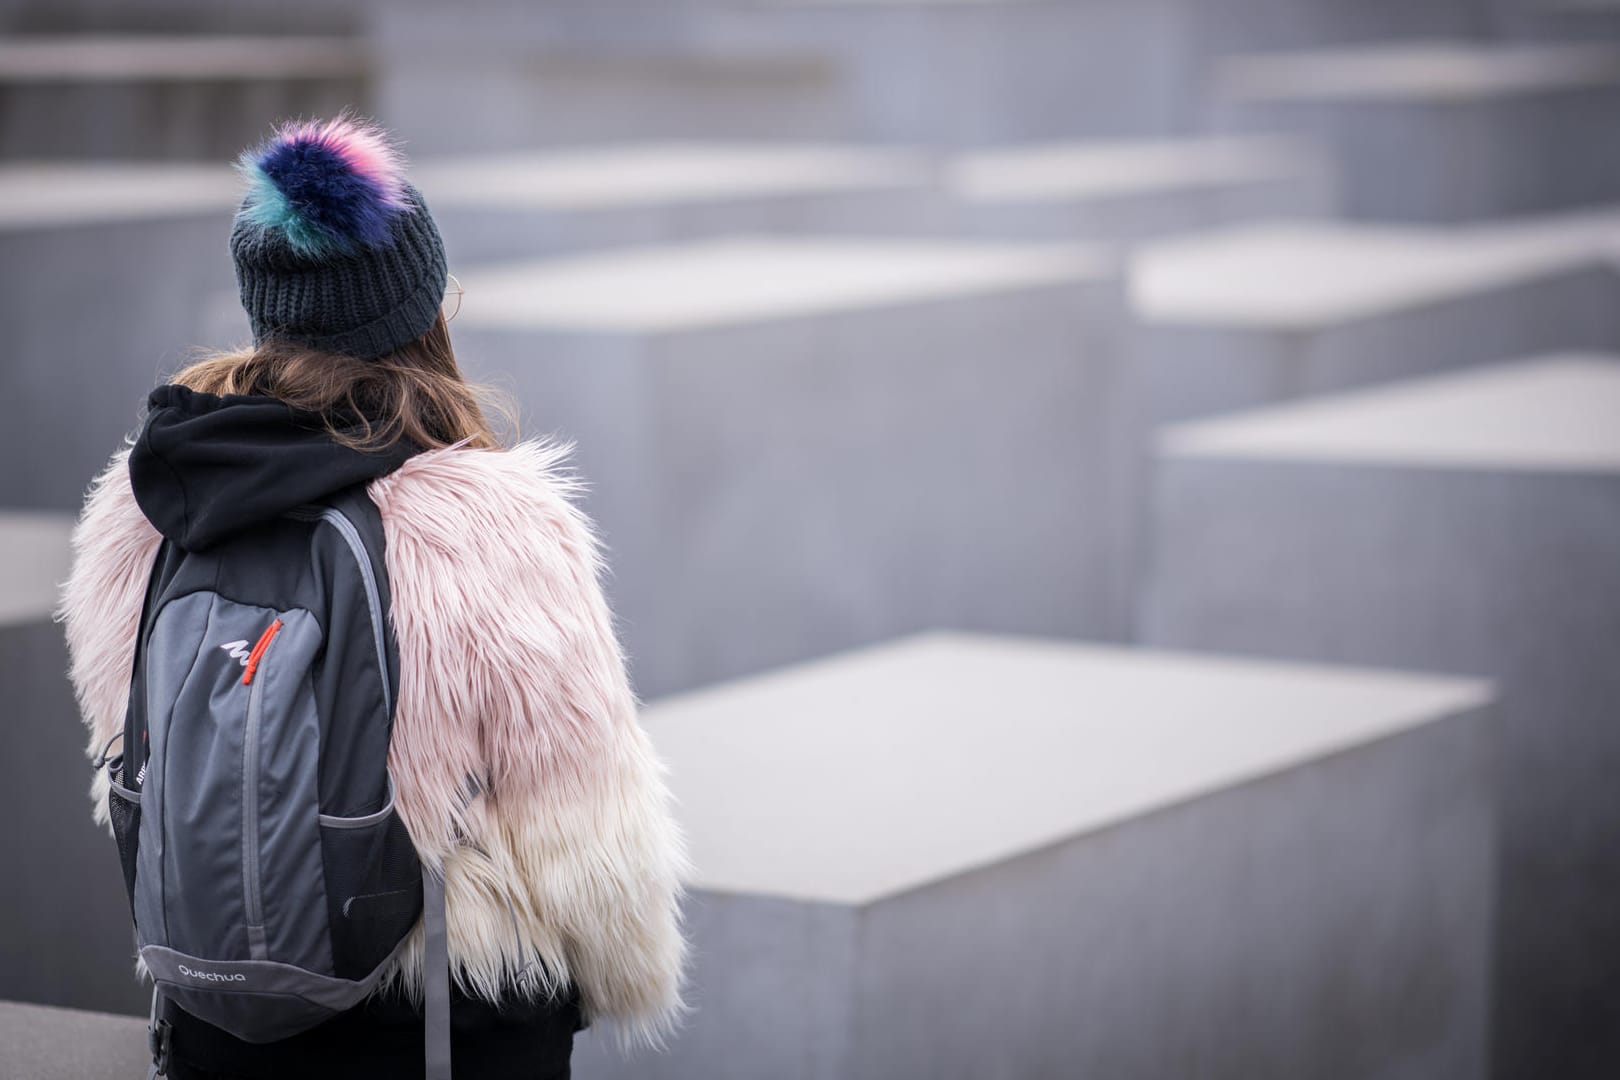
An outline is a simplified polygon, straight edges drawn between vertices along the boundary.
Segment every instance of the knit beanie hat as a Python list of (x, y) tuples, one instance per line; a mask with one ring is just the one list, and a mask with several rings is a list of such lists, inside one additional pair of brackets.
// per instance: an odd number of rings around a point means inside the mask
[(382, 128), (344, 113), (329, 121), (293, 121), (282, 124), (268, 140), (242, 154), (236, 163), (248, 186), (233, 225), (230, 242), (241, 301), (250, 318), (255, 345), (272, 338), (367, 360), (381, 356), (422, 336), (434, 323), (446, 289), (447, 269), (441, 237), (420, 193), (403, 177), (403, 160)]

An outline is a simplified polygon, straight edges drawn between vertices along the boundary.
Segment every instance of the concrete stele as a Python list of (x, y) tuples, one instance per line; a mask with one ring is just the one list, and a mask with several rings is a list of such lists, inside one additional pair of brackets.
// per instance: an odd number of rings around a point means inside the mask
[(44, 84), (140, 81), (153, 82), (318, 78), (350, 75), (365, 66), (365, 55), (358, 42), (338, 37), (304, 37), (281, 35), (246, 35), (76, 34), (18, 36), (0, 42), (0, 84)]
[(1603, 262), (1593, 239), (1553, 220), (1545, 228), (1532, 223), (1465, 229), (1286, 223), (1242, 227), (1149, 245), (1133, 258), (1130, 276), (1130, 300), (1138, 315), (1149, 324), (1206, 325), (1278, 330), (1310, 330), (1406, 310), (1530, 282)]
[(643, 712), (647, 729), (667, 761), (704, 890), (852, 904), (865, 903), (1293, 767), (1477, 707), (1489, 700), (1488, 684), (1471, 680), (1093, 646), (1047, 639), (932, 633), (658, 701)]
[(640, 249), (628, 252), (473, 267), (459, 275), (467, 290), (458, 320), (481, 326), (626, 333), (663, 332), (800, 317), (835, 311), (921, 302), (1069, 281), (1096, 281), (1112, 273), (1106, 259), (1085, 249), (1042, 246), (838, 239), (739, 238), (734, 240)]
[(1554, 44), (1498, 45), (1458, 41), (1425, 41), (1330, 49), (1292, 51), (1232, 57), (1219, 66), (1216, 82), (1218, 94), (1230, 100), (1259, 103), (1350, 102), (1434, 103), (1469, 102), (1597, 86), (1620, 85), (1620, 46), (1605, 44)]
[(1353, 464), (1395, 464), (1450, 468), (1620, 473), (1620, 356), (1568, 355), (1537, 358), (1174, 426), (1161, 436), (1161, 449), (1171, 456), (1282, 460)]
[(1326, 165), (1311, 143), (1301, 139), (1268, 136), (1192, 137), (1188, 138), (1076, 141), (1001, 148), (958, 156), (947, 169), (946, 184), (956, 197), (971, 203), (1070, 202), (1116, 199), (1155, 193), (1185, 191), (1312, 176), (1321, 172)]
[(183, 164), (123, 164), (119, 163), (73, 164), (19, 163), (0, 166), (0, 230), (50, 227), (69, 227), (114, 222), (230, 213), (239, 203), (243, 192), (240, 178), (229, 167)]
[(69, 514), (23, 511), (0, 511), (0, 627), (45, 620), (54, 605), (59, 584), (67, 578), (71, 565), (70, 536), (75, 518)]
[(5, 1075), (26, 1076), (34, 1080), (118, 1080), (147, 1070), (151, 1060), (147, 1047), (146, 1021), (141, 1017), (0, 1001), (0, 1046), (4, 1046), (7, 1065), (19, 1071)]
[(587, 149), (429, 159), (416, 164), (412, 175), (433, 206), (486, 208), (492, 207), (578, 211), (905, 188), (926, 182), (930, 174), (925, 160), (904, 151), (873, 150), (830, 144), (713, 142), (650, 142)]
[[(1620, 636), (1620, 565), (1612, 556), (1620, 513), (1620, 357), (1601, 354), (1550, 354), (1173, 426), (1160, 433), (1152, 572), (1137, 624), (1145, 641), (1168, 647), (1204, 648), (1340, 662), (1390, 664), (1491, 675), (1501, 688), (1496, 799), (1500, 869), (1495, 888), (1495, 1047), (1497, 1071), (1507, 1075), (1611, 1075), (1620, 1055), (1602, 1006), (1617, 993), (1612, 957), (1620, 932), (1608, 894), (1620, 801), (1602, 764), (1620, 753), (1613, 722), (1620, 691), (1612, 645)], [(1559, 1035), (1575, 1028), (1592, 1034), (1577, 1041)]]

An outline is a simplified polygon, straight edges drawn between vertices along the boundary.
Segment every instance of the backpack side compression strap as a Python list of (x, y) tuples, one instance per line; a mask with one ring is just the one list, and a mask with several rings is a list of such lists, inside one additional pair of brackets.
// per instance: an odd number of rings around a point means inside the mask
[(424, 865), (422, 877), (424, 908), (424, 978), (425, 1080), (452, 1080), (449, 969), (444, 879)]

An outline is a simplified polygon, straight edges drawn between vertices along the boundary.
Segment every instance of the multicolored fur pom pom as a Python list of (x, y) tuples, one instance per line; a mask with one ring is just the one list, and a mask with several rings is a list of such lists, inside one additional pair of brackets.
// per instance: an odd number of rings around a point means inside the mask
[(279, 230), (296, 253), (310, 259), (351, 252), (359, 245), (378, 247), (388, 242), (393, 216), (411, 207), (403, 172), (403, 160), (380, 127), (345, 113), (327, 121), (291, 121), (281, 124), (270, 139), (241, 155), (236, 164), (249, 183), (242, 216), (262, 228)]

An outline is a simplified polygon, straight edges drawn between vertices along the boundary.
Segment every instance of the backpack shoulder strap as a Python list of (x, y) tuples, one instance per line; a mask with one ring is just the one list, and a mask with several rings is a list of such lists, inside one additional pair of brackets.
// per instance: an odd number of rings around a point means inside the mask
[(424, 970), (425, 1072), (426, 1080), (451, 1080), (451, 1031), (448, 944), (444, 878), (423, 865)]

